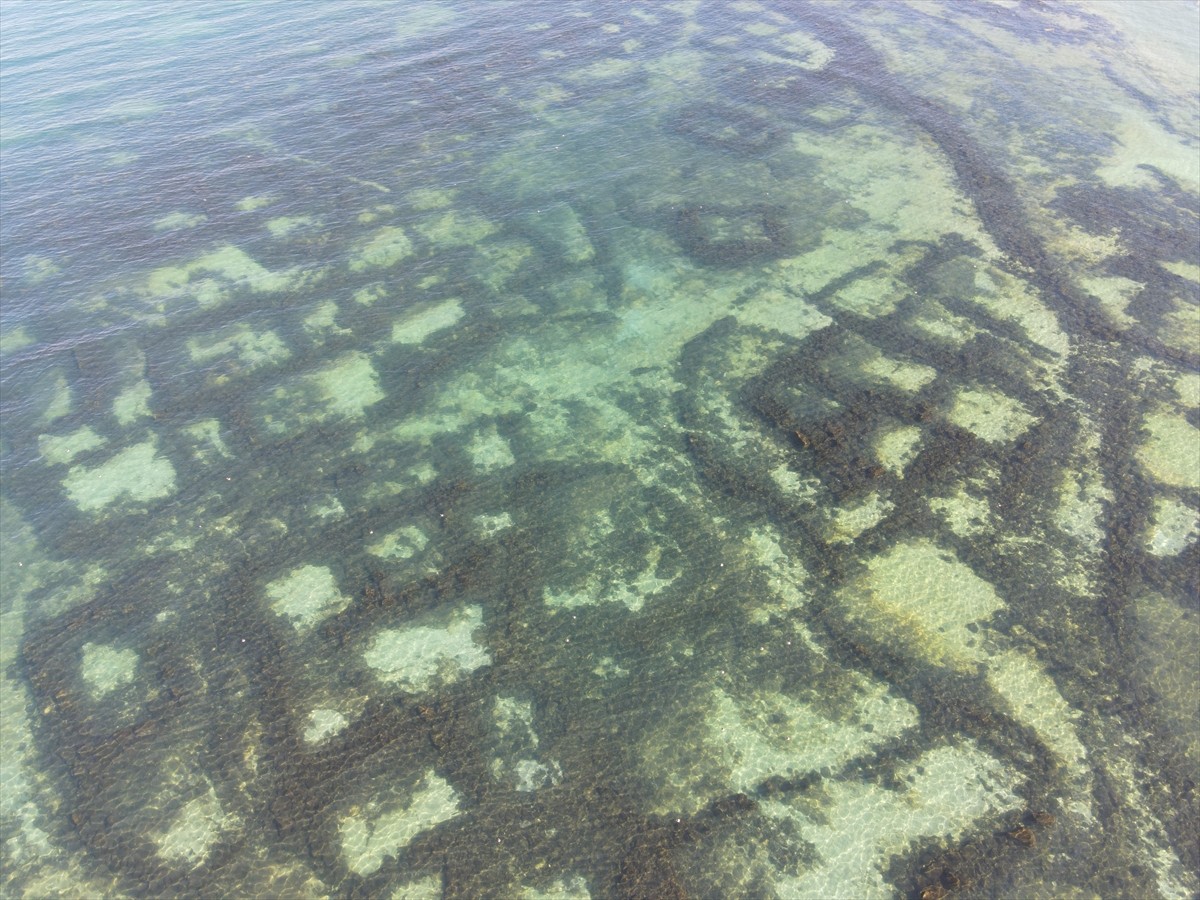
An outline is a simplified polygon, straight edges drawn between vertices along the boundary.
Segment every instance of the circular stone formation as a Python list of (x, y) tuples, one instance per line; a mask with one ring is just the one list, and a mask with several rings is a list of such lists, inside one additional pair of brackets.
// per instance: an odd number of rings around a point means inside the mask
[(782, 130), (773, 126), (766, 120), (750, 112), (723, 104), (703, 102), (687, 106), (674, 115), (667, 124), (671, 131), (696, 143), (725, 150), (749, 154), (760, 153), (782, 141), (787, 136)]
[(739, 265), (756, 259), (782, 257), (793, 250), (792, 236), (780, 209), (764, 204), (755, 204), (743, 207), (705, 204), (685, 205), (676, 212), (674, 235), (687, 254), (702, 265), (717, 266)]

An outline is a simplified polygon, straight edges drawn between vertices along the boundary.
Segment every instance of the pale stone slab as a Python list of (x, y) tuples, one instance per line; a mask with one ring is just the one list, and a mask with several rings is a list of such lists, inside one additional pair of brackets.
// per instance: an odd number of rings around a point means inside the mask
[(342, 611), (349, 605), (350, 599), (341, 594), (332, 571), (327, 567), (307, 565), (293, 571), (288, 575), (267, 585), (266, 592), (272, 611), (289, 619), (298, 633), (305, 633), (325, 619)]
[(420, 345), (428, 336), (452, 326), (465, 315), (459, 299), (450, 299), (407, 315), (393, 325), (391, 340), (395, 343)]
[(135, 680), (138, 658), (137, 652), (130, 649), (120, 650), (109, 645), (97, 644), (89, 642), (83, 646), (80, 673), (85, 682), (89, 684), (92, 696), (98, 699), (126, 684), (130, 684)]
[(886, 639), (932, 664), (969, 672), (986, 657), (968, 626), (987, 620), (1004, 605), (991, 584), (979, 577), (950, 553), (924, 540), (900, 544), (868, 562), (868, 573), (839, 591), (840, 602), (850, 621), (862, 624), (879, 639)]
[(381, 681), (411, 692), (422, 692), (438, 684), (450, 684), (492, 661), (490, 653), (474, 639), (475, 632), (482, 627), (482, 607), (474, 605), (454, 610), (446, 624), (424, 624), (380, 631), (375, 635), (363, 656), (364, 662), (375, 671)]
[(311, 711), (308, 717), (307, 724), (304, 734), (304, 741), (310, 745), (319, 743), (343, 730), (350, 723), (344, 714), (334, 709), (319, 708)]
[(84, 426), (68, 434), (62, 435), (41, 435), (38, 440), (39, 451), (47, 462), (53, 464), (67, 464), (78, 455), (103, 446), (107, 443), (107, 439), (98, 434), (89, 426)]
[(160, 856), (172, 862), (195, 865), (202, 862), (226, 825), (226, 817), (211, 785), (207, 793), (190, 801), (176, 814), (166, 832), (156, 837), (157, 851)]
[(122, 500), (145, 502), (168, 496), (175, 491), (175, 471), (170, 462), (157, 454), (157, 442), (153, 438), (120, 451), (103, 464), (90, 468), (79, 466), (72, 467), (62, 483), (67, 494), (80, 510), (93, 511)]
[(1137, 458), (1152, 477), (1165, 484), (1192, 489), (1200, 488), (1200, 431), (1181, 416), (1165, 412), (1160, 412), (1147, 416), (1144, 424), (1150, 436), (1136, 451)]
[(1170, 556), (1178, 554), (1200, 535), (1200, 514), (1194, 509), (1176, 500), (1161, 497), (1156, 499), (1152, 522), (1147, 534), (1146, 545), (1148, 552), (1157, 556)]
[(119, 424), (123, 426), (131, 424), (138, 419), (152, 416), (152, 411), (149, 405), (152, 389), (149, 383), (143, 379), (139, 380), (123, 390), (114, 399), (112, 411)]
[(356, 874), (366, 876), (378, 870), (386, 858), (396, 856), (421, 834), (459, 814), (459, 796), (450, 783), (431, 770), (426, 775), (424, 781), (408, 803), (389, 806), (371, 820), (365, 815), (351, 815), (342, 819), (339, 825), (343, 854), (347, 867)]
[(953, 423), (970, 431), (987, 442), (1005, 442), (1013, 440), (1037, 420), (1026, 411), (1020, 402), (1004, 394), (988, 389), (968, 389), (959, 391), (947, 417)]
[(414, 253), (411, 241), (403, 229), (393, 226), (387, 226), (375, 232), (372, 236), (361, 243), (352, 256), (349, 267), (352, 272), (359, 272), (374, 268), (388, 268), (409, 257)]

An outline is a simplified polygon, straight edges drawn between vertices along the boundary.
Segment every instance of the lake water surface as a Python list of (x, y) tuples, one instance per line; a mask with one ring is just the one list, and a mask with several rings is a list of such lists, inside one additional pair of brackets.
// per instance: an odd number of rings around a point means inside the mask
[(0, 259), (0, 892), (5, 896), (341, 897), (1194, 897), (1200, 890), (1200, 18), (1196, 3), (278, 2), (1, 2)]

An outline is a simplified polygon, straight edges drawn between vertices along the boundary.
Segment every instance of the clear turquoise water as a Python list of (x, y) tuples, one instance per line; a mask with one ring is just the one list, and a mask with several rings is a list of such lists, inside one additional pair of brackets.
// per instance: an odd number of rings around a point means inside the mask
[(1200, 762), (1200, 558), (1200, 153), (1195, 7), (697, 3), (24, 3), (0, 3), (0, 423), (0, 832), (5, 896), (711, 897), (1192, 896), (1200, 889), (1195, 773)]

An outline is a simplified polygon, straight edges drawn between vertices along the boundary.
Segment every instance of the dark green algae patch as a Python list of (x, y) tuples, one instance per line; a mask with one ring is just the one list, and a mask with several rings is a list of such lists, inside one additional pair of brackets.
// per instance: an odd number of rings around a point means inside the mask
[[(705, 3), (559, 13), (521, 33), (523, 59), (540, 77), (505, 94), (505, 140), (477, 138), (501, 126), (469, 63), (444, 61), (428, 104), (426, 182), (377, 160), (339, 181), (338, 208), (272, 210), (270, 179), (229, 187), (221, 213), (240, 226), (103, 289), (86, 304), (88, 324), (124, 327), (54, 355), (56, 369), (14, 367), (15, 385), (44, 401), (7, 432), (6, 518), (25, 517), (31, 571), (8, 603), (21, 632), (5, 652), (25, 810), (5, 815), (6, 889), (18, 897), (60, 888), (111, 894), (443, 897), (966, 896), (1193, 896), (1200, 884), (1195, 638), (1198, 634), (1197, 308), (1196, 183), (1154, 166), (1136, 185), (1113, 183), (1115, 143), (1085, 111), (1053, 113), (1077, 154), (1039, 158), (1037, 99), (1080, 81), (1184, 146), (1197, 140), (1169, 94), (1152, 103), (1102, 60), (1119, 37), (1083, 8), (829, 8)], [(1047, 55), (1026, 96), (995, 98), (990, 85), (1013, 74), (1022, 46)], [(912, 65), (924, 46), (982, 109), (1022, 113), (1001, 126)], [(597, 136), (617, 120), (642, 161), (621, 169)], [(258, 136), (244, 145), (291, 172), (308, 164)], [(483, 17), (498, 42), (517, 26)]]

